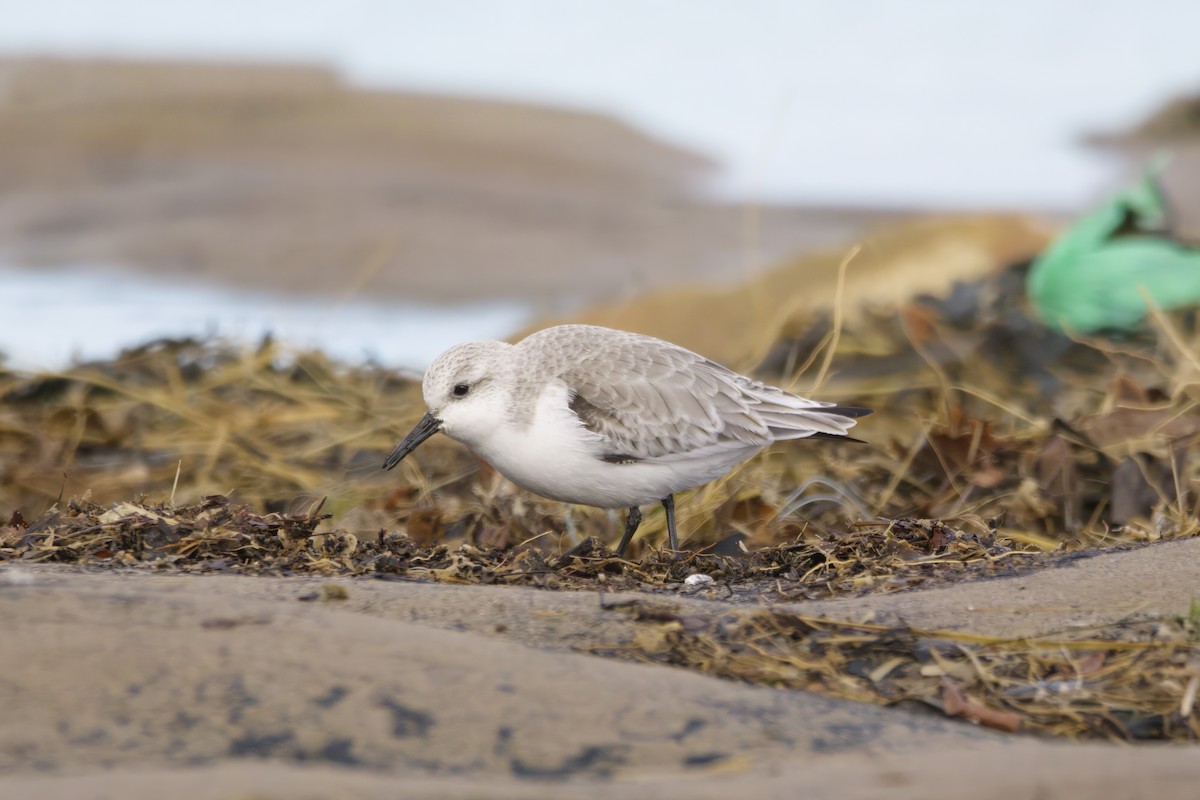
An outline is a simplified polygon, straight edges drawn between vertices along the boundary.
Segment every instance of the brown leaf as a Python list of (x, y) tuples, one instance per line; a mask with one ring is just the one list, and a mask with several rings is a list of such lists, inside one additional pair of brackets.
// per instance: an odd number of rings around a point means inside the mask
[(1071, 445), (1061, 436), (1056, 435), (1048, 441), (1039, 455), (1035, 467), (1038, 486), (1043, 494), (1056, 505), (1062, 518), (1064, 527), (1070, 531), (1078, 530), (1082, 523), (1082, 508), (1081, 479), (1075, 463)]
[(1076, 663), (1076, 670), (1079, 676), (1087, 676), (1099, 671), (1104, 665), (1106, 658), (1106, 654), (1102, 651), (1094, 651), (1078, 659)]
[(993, 464), (988, 464), (975, 471), (972, 477), (972, 483), (977, 487), (983, 489), (991, 489), (1001, 485), (1004, 481), (1007, 475), (1006, 471), (999, 467)]
[(1113, 471), (1110, 519), (1114, 524), (1123, 525), (1135, 519), (1149, 520), (1154, 508), (1161, 499), (1159, 491), (1148, 481), (1146, 475), (1161, 472), (1157, 460), (1142, 453), (1141, 458), (1125, 457)]
[(1020, 729), (1023, 720), (1022, 716), (1014, 712), (990, 708), (975, 702), (964, 695), (956, 682), (950, 679), (943, 679), (941, 686), (943, 711), (947, 716), (958, 717), (1006, 732), (1015, 732)]
[(1200, 412), (1180, 414), (1177, 408), (1166, 407), (1162, 408), (1118, 408), (1109, 412), (1094, 415), (1081, 421), (1078, 428), (1085, 433), (1103, 450), (1124, 446), (1135, 445), (1139, 442), (1157, 443), (1192, 436), (1200, 432)]
[(443, 517), (441, 511), (437, 508), (426, 507), (414, 509), (410, 514), (406, 526), (407, 535), (414, 541), (422, 545), (434, 544), (442, 538), (444, 532)]
[(407, 506), (418, 492), (415, 487), (405, 484), (401, 484), (388, 492), (381, 504), (383, 509), (389, 511), (394, 511), (403, 506)]
[(1109, 383), (1108, 387), (1109, 393), (1119, 405), (1149, 405), (1151, 396), (1128, 376), (1122, 374), (1114, 377)]

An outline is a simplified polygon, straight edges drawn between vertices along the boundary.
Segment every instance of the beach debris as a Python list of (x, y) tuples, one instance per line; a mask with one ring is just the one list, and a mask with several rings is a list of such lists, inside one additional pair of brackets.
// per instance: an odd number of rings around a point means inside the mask
[[(299, 512), (261, 514), (224, 496), (211, 496), (194, 505), (171, 507), (128, 501), (107, 506), (73, 499), (61, 510), (54, 506), (25, 529), (0, 527), (0, 561), (134, 567), (166, 571), (286, 575), (373, 575), (386, 579), (537, 586), (550, 589), (589, 589), (597, 586), (658, 592), (689, 591), (721, 581), (733, 597), (791, 600), (890, 592), (976, 576), (999, 576), (1047, 563), (1070, 554), (1044, 555), (1036, 546), (1003, 540), (979, 520), (967, 519), (958, 528), (950, 521), (898, 519), (856, 524), (843, 532), (810, 536), (729, 556), (702, 550), (680, 560), (663, 551), (636, 563), (617, 556), (602, 540), (592, 537), (562, 554), (548, 537), (535, 538), (520, 547), (505, 549), (421, 544), (403, 534), (380, 532), (369, 538), (341, 529), (321, 530), (331, 517), (318, 503), (301, 503)], [(302, 600), (338, 600), (348, 590), (341, 584), (327, 583), (298, 597)]]
[(958, 631), (922, 630), (900, 623), (842, 621), (769, 608), (738, 610), (679, 607), (652, 598), (635, 598), (603, 607), (628, 616), (640, 628), (628, 641), (614, 647), (592, 646), (587, 651), (627, 659), (680, 666), (723, 678), (767, 686), (801, 689), (843, 699), (887, 705), (919, 703), (944, 714), (1005, 732), (1029, 731), (1076, 739), (1197, 741), (1200, 737), (1200, 712), (1194, 700), (1200, 688), (1200, 664), (1193, 643), (1156, 633), (1160, 626), (1179, 631), (1181, 619), (1130, 621), (1053, 637), (1013, 639)]
[(1033, 263), (1028, 280), (1029, 294), (1042, 320), (1071, 332), (1084, 333), (1106, 330), (1128, 330), (1137, 326), (1154, 310), (1170, 310), (1200, 305), (1200, 249), (1177, 240), (1171, 229), (1167, 205), (1156, 179), (1166, 163), (1161, 160), (1150, 167), (1137, 185), (1119, 194), (1073, 224)]

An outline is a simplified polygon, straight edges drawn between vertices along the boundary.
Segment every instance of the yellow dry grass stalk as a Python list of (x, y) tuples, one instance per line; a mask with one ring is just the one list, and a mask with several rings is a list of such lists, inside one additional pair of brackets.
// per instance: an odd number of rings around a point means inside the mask
[[(346, 454), (355, 454), (360, 444), (379, 450), (402, 429), (413, 409), (413, 392), (381, 370), (348, 370), (316, 354), (289, 354), (269, 342), (256, 351), (182, 342), (146, 347), (108, 364), (83, 365), (61, 373), (34, 376), (4, 375), (0, 446), (6, 454), (22, 456), (8, 463), (7, 488), (0, 500), (36, 513), (59, 494), (65, 472), (67, 493), (116, 499), (142, 492), (153, 494), (173, 490), (180, 503), (232, 489), (247, 500), (278, 503), (302, 492), (354, 490)], [(137, 467), (124, 476), (111, 467)], [(382, 391), (385, 384), (401, 390), (393, 394)]]

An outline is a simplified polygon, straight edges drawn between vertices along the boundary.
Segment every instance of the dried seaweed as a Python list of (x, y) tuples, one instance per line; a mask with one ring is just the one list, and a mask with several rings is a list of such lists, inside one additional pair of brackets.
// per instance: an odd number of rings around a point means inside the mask
[(639, 562), (618, 558), (600, 539), (590, 538), (565, 552), (543, 536), (511, 549), (422, 544), (405, 534), (382, 529), (367, 537), (344, 530), (319, 530), (330, 518), (319, 501), (293, 513), (258, 513), (223, 496), (211, 496), (184, 508), (126, 502), (105, 506), (86, 501), (71, 501), (63, 511), (54, 507), (29, 524), (16, 515), (0, 531), (0, 560), (242, 573), (376, 575), (429, 581), (524, 585), (555, 589), (627, 588), (651, 591), (679, 591), (686, 575), (700, 572), (723, 584), (728, 597), (740, 599), (826, 597), (892, 591), (949, 580), (1007, 574), (1046, 558), (1027, 546), (1014, 546), (998, 541), (994, 531), (968, 532), (941, 522), (905, 519), (862, 525), (837, 535), (817, 536), (751, 551), (738, 546), (706, 548), (678, 559), (661, 551)]
[(1126, 624), (1055, 639), (1012, 640), (951, 631), (926, 631), (907, 626), (833, 621), (774, 609), (717, 613), (682, 609), (649, 600), (632, 600), (608, 605), (642, 623), (631, 643), (590, 651), (635, 660), (674, 665), (748, 683), (806, 690), (844, 699), (888, 705), (919, 703), (946, 714), (1010, 732), (1027, 731), (1078, 739), (1195, 741), (1200, 738), (1200, 712), (1195, 701), (1200, 681), (1200, 626), (1193, 616)]
[[(1191, 447), (1200, 437), (1200, 336), (1188, 314), (1153, 315), (1153, 328), (1120, 338), (1071, 339), (1034, 322), (1022, 308), (1023, 267), (1017, 266), (935, 298), (921, 296), (898, 308), (867, 310), (835, 337), (825, 335), (831, 320), (821, 316), (795, 317), (760, 370), (762, 377), (806, 392), (805, 375), (816, 364), (832, 364), (820, 395), (878, 409), (858, 430), (870, 444), (780, 443), (725, 478), (679, 496), (676, 511), (687, 549), (702, 549), (740, 534), (748, 550), (838, 539), (863, 521), (875, 531), (888, 520), (937, 519), (999, 541), (1044, 551), (1135, 543), (1195, 534), (1199, 529)], [(438, 436), (393, 474), (380, 471), (383, 456), (423, 410), (416, 381), (380, 368), (338, 365), (315, 353), (289, 354), (269, 340), (253, 351), (191, 340), (156, 342), (104, 363), (84, 364), (51, 376), (0, 371), (0, 513), (32, 518), (69, 496), (110, 503), (143, 496), (184, 506), (214, 495), (230, 495), (252, 507), (279, 513), (315, 497), (326, 497), (332, 526), (365, 540), (377, 531), (404, 532), (417, 544), (460, 543), (505, 551), (542, 536), (547, 553), (567, 550), (594, 536), (609, 541), (619, 529), (620, 517), (606, 511), (564, 506), (519, 491), (458, 445)], [(825, 566), (808, 576), (816, 595), (851, 573), (849, 557), (835, 556), (839, 571)], [(662, 539), (665, 519), (652, 510), (635, 544), (646, 552)], [(866, 581), (885, 590), (893, 581)]]

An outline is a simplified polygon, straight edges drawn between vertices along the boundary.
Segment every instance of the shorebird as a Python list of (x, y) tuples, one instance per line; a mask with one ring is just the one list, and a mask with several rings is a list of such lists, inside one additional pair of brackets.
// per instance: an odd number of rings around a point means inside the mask
[(673, 494), (717, 479), (770, 443), (786, 439), (849, 438), (847, 432), (870, 409), (813, 401), (746, 377), (673, 343), (647, 336), (595, 326), (565, 325), (541, 330), (514, 344), (496, 341), (469, 342), (450, 348), (434, 361), (424, 376), (422, 389), (428, 411), (387, 457), (383, 469), (392, 469), (424, 441), (439, 431), (466, 445), (518, 486), (553, 500), (596, 507), (629, 509), (617, 554), (623, 556), (641, 521), (640, 506), (660, 502), (665, 509), (670, 548), (679, 551)]

